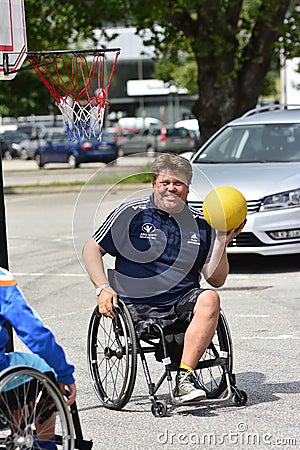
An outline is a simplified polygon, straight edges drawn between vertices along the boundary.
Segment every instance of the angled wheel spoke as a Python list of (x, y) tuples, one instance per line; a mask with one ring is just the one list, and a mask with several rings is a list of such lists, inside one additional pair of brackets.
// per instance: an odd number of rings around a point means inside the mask
[(106, 407), (114, 409), (121, 409), (128, 401), (130, 397), (134, 386), (136, 374), (136, 342), (135, 331), (129, 314), (125, 306), (120, 300), (120, 306), (116, 310), (117, 317), (114, 320), (108, 319), (100, 315), (96, 307), (91, 318), (88, 335), (88, 359), (90, 372), (96, 394)]
[[(68, 409), (64, 400), (56, 386), (47, 376), (29, 367), (22, 367), (18, 366), (7, 370), (3, 377), (1, 376), (0, 381), (0, 448), (11, 449), (23, 449), (36, 448), (36, 440), (43, 442), (47, 445), (59, 435), (59, 441), (55, 442), (64, 450), (70, 450), (74, 448), (74, 441), (72, 420)], [(5, 441), (5, 447), (1, 446)]]

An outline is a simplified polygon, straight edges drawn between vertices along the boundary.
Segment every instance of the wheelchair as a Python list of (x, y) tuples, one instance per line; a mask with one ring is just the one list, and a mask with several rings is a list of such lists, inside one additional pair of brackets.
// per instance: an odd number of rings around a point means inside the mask
[(10, 450), (15, 449), (42, 449), (36, 442), (37, 440), (46, 442), (53, 439), (53, 428), (55, 432), (55, 443), (57, 449), (68, 450), (76, 449), (89, 450), (93, 447), (92, 441), (85, 441), (83, 437), (76, 402), (69, 407), (55, 383), (53, 373), (42, 373), (37, 370), (27, 366), (16, 366), (4, 370), (0, 374), (0, 449)]
[[(168, 403), (163, 399), (158, 399), (157, 393), (163, 382), (167, 379), (171, 405), (175, 406), (215, 404), (231, 400), (235, 406), (244, 406), (247, 401), (247, 394), (236, 387), (236, 380), (233, 371), (232, 341), (228, 324), (224, 313), (221, 309), (217, 328), (213, 339), (200, 360), (195, 370), (195, 376), (197, 385), (206, 392), (206, 399), (190, 402), (180, 403), (173, 396), (172, 374), (179, 366), (183, 344), (183, 332), (180, 337), (165, 334), (164, 330), (157, 324), (152, 325), (138, 338), (130, 313), (124, 302), (119, 298), (118, 305), (115, 309), (115, 318), (112, 320), (101, 315), (98, 310), (98, 306), (94, 309), (89, 323), (87, 339), (87, 352), (89, 371), (95, 393), (104, 407), (109, 409), (120, 410), (127, 404), (131, 397), (135, 385), (137, 370), (137, 355), (139, 355), (142, 365), (148, 388), (152, 414), (156, 417), (165, 417), (168, 413)], [(164, 372), (155, 384), (152, 380), (147, 355), (153, 352), (157, 360), (163, 362)]]

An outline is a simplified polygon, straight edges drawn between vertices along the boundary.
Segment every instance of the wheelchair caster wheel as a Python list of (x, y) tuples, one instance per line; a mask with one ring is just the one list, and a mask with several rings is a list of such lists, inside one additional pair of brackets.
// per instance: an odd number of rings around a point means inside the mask
[(235, 390), (235, 392), (232, 398), (232, 401), (234, 405), (238, 407), (243, 406), (247, 403), (247, 396), (246, 392), (245, 392), (241, 390)]
[(165, 402), (163, 401), (156, 401), (156, 405), (152, 405), (151, 410), (152, 414), (156, 417), (165, 417), (167, 414), (167, 406)]

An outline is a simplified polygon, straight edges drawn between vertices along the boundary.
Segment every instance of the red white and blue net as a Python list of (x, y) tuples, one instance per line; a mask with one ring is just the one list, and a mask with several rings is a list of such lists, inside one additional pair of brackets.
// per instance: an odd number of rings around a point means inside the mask
[[(112, 49), (108, 50), (94, 50), (72, 51), (32, 52), (27, 54), (30, 65), (35, 71), (54, 99), (63, 116), (68, 137), (72, 141), (79, 141), (85, 138), (101, 141), (103, 123), (105, 111), (110, 108), (110, 103), (107, 98), (120, 52), (120, 49)], [(107, 67), (108, 65), (105, 57), (107, 52), (115, 52), (110, 73)]]

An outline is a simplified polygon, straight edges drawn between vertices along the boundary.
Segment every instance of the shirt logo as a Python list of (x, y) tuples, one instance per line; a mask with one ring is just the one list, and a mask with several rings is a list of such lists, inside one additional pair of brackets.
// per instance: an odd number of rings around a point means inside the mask
[(142, 209), (143, 209), (143, 210), (147, 208), (147, 206), (145, 205), (133, 205), (132, 208), (133, 210)]
[(155, 226), (153, 224), (149, 223), (146, 223), (142, 225), (142, 230), (146, 233), (150, 233), (154, 231), (155, 231)]
[(192, 233), (190, 237), (187, 242), (187, 243), (196, 245), (200, 246), (200, 239), (199, 235), (195, 234), (197, 233)]
[(150, 223), (144, 223), (142, 226), (142, 231), (140, 234), (140, 238), (156, 239), (157, 237), (157, 233), (155, 233), (156, 229), (154, 225)]

